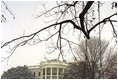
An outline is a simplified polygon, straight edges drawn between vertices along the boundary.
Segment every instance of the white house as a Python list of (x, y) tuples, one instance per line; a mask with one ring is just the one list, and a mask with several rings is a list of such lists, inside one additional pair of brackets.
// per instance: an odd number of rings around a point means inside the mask
[(34, 74), (35, 75), (37, 79), (61, 79), (62, 78), (62, 74), (63, 74), (65, 70), (68, 65), (69, 64), (64, 61), (54, 60), (48, 60), (50, 61), (41, 62), (40, 65), (29, 66), (28, 68), (31, 70), (32, 74)]

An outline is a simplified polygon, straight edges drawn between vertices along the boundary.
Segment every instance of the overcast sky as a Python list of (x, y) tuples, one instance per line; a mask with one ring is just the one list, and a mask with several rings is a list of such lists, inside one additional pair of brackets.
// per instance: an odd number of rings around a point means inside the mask
[[(25, 1), (18, 2), (14, 1), (9, 1), (11, 2), (6, 2), (6, 3), (11, 11), (15, 14), (16, 19), (14, 21), (9, 14), (8, 21), (6, 22), (1, 24), (1, 34), (2, 38), (1, 42), (6, 42), (15, 38), (22, 36), (23, 34), (27, 35), (39, 30), (40, 29), (47, 26), (48, 25), (44, 23), (42, 18), (41, 18), (37, 20), (34, 16), (35, 14), (39, 13), (42, 7), (41, 8), (40, 2), (34, 1), (26, 2), (28, 1), (23, 2)], [(44, 59), (44, 54), (46, 54), (46, 47), (44, 43), (40, 43), (33, 46), (30, 46), (26, 45), (22, 47), (17, 48), (17, 49), (14, 53), (10, 58), (8, 64), (9, 65), (6, 65), (6, 61), (2, 62), (1, 63), (1, 71), (4, 71), (12, 67), (24, 65), (36, 65), (40, 63), (40, 61), (43, 61)], [(102, 12), (101, 13), (102, 18), (107, 17), (113, 13), (115, 13), (111, 8), (111, 2), (107, 2), (106, 5), (101, 8)], [(111, 28), (106, 27), (108, 28), (104, 29), (103, 34), (106, 34), (101, 37), (103, 37), (107, 36), (106, 39), (110, 39), (112, 36), (111, 32)], [(7, 55), (10, 53), (6, 53), (6, 50), (2, 50), (2, 57)], [(51, 1), (49, 6), (50, 8), (53, 4), (54, 5)], [(53, 54), (54, 58), (56, 55)], [(110, 25), (105, 25), (108, 26)], [(68, 59), (70, 59), (69, 57)], [(7, 13), (6, 14), (7, 16)]]

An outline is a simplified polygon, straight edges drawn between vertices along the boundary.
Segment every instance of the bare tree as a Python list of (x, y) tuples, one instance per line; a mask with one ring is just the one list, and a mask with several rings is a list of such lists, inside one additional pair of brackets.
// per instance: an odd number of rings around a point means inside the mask
[(104, 78), (109, 79), (107, 78), (112, 79), (117, 79), (117, 53), (115, 53), (115, 54), (111, 56), (108, 62), (107, 66), (104, 71)]
[[(79, 32), (84, 34), (87, 39), (90, 39), (90, 34), (98, 25), (103, 24), (110, 23), (113, 30), (113, 34), (117, 37), (117, 31), (115, 25), (114, 27), (114, 22), (116, 22), (118, 21), (111, 18), (117, 15), (117, 13), (112, 14), (109, 16), (100, 21), (96, 21), (95, 18), (91, 17), (92, 15), (93, 17), (94, 12), (98, 10), (94, 9), (94, 6), (97, 6), (97, 2), (91, 1), (60, 1), (56, 1), (56, 6), (52, 7), (52, 8), (47, 10), (46, 6), (43, 3), (43, 6), (45, 10), (43, 13), (35, 17), (38, 18), (39, 18), (43, 16), (47, 18), (50, 17), (51, 20), (47, 22), (52, 22), (51, 25), (50, 25), (39, 30), (38, 31), (28, 35), (24, 35), (20, 37), (13, 39), (7, 42), (1, 44), (1, 47), (2, 49), (6, 47), (10, 49), (10, 55), (7, 57), (3, 59), (3, 61), (10, 58), (10, 57), (16, 49), (18, 47), (23, 46), (27, 44), (30, 45), (34, 45), (41, 42), (45, 41), (45, 42), (53, 40), (52, 43), (54, 44), (50, 47), (54, 47), (53, 48), (50, 52), (50, 53), (56, 51), (54, 50), (59, 50), (59, 55), (58, 59), (61, 55), (63, 59), (63, 55), (64, 51), (63, 48), (66, 44), (69, 47), (71, 52), (73, 53), (72, 46), (73, 48), (72, 44), (78, 44), (73, 41), (72, 41), (68, 38), (67, 37), (69, 31), (76, 30), (78, 30), (74, 32)], [(49, 35), (42, 39), (41, 36), (40, 38), (42, 32), (45, 32), (43, 31), (48, 31)], [(87, 14), (89, 18), (86, 18), (86, 16)], [(86, 23), (87, 25), (87, 26), (85, 25)], [(56, 39), (53, 38), (56, 37)], [(78, 33), (77, 35), (79, 36)], [(68, 33), (67, 31), (68, 29)], [(101, 3), (102, 5), (102, 2)]]
[[(82, 40), (80, 44), (77, 49), (78, 59), (78, 61), (70, 63), (65, 72), (63, 75), (63, 78), (66, 79), (95, 79), (93, 78), (97, 79), (101, 78), (112, 79), (116, 79), (117, 77), (116, 78), (117, 72), (117, 62), (116, 62), (117, 60), (116, 51), (114, 55), (114, 48), (116, 47), (109, 48), (108, 45), (109, 43), (106, 41), (101, 40), (102, 45), (101, 46), (101, 51), (99, 47), (100, 46), (99, 43), (99, 38), (94, 38), (92, 37), (91, 39), (86, 41), (87, 40)], [(99, 61), (102, 61), (102, 67), (100, 66), (101, 62)], [(103, 71), (100, 71), (101, 69)], [(101, 72), (102, 72), (102, 73), (98, 73)], [(99, 75), (99, 74), (100, 74), (100, 78)], [(87, 45), (86, 43), (87, 41)]]
[[(92, 79), (97, 78), (104, 78), (104, 71), (107, 67), (107, 65), (109, 61), (111, 53), (113, 53), (113, 49), (108, 50), (110, 49), (108, 48), (109, 42), (102, 40), (101, 41), (101, 45), (99, 45), (99, 38), (94, 38), (96, 37), (92, 38), (86, 41), (86, 40), (81, 41), (79, 47), (78, 49), (77, 47), (77, 53), (79, 57), (80, 59), (81, 57), (80, 61), (85, 61), (88, 66), (90, 71), (88, 71), (89, 74), (93, 74), (91, 76)], [(102, 60), (102, 67), (100, 66), (101, 62)], [(101, 46), (101, 48), (98, 47)], [(86, 71), (86, 68), (85, 69)]]

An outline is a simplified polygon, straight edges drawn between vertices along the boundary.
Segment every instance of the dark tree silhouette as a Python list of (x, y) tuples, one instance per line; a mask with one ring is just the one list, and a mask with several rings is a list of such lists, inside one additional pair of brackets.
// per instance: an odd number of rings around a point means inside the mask
[[(71, 27), (70, 30), (72, 30), (73, 29), (83, 33), (87, 39), (90, 39), (90, 34), (98, 25), (103, 24), (110, 23), (113, 30), (113, 33), (116, 38), (117, 36), (117, 31), (115, 25), (114, 27), (114, 22), (117, 22), (117, 20), (111, 18), (117, 15), (117, 13), (112, 14), (109, 16), (100, 21), (96, 22), (95, 20), (96, 19), (91, 17), (94, 12), (94, 11), (98, 11), (94, 9), (94, 6), (98, 6), (98, 4), (103, 4), (98, 1), (99, 2), (89, 1), (60, 1), (62, 2), (56, 1), (56, 6), (52, 7), (52, 8), (47, 10), (44, 4), (43, 6), (45, 10), (44, 13), (41, 14), (36, 16), (36, 18), (39, 18), (43, 16), (47, 18), (50, 17), (54, 17), (53, 20), (48, 21), (53, 23), (50, 25), (39, 30), (38, 31), (26, 36), (24, 35), (22, 36), (9, 41), (2, 44), (1, 47), (2, 49), (6, 47), (10, 47), (10, 55), (2, 60), (10, 59), (9, 58), (13, 53), (16, 49), (18, 47), (23, 46), (27, 44), (30, 45), (34, 45), (41, 42), (46, 41), (48, 41), (52, 39), (56, 36), (57, 36), (55, 40), (54, 38), (55, 44), (53, 44), (53, 50), (49, 52), (51, 53), (58, 49), (59, 51), (59, 55), (58, 59), (61, 55), (63, 57), (63, 48), (65, 44), (63, 43), (66, 43), (72, 52), (72, 44), (78, 44), (73, 41), (70, 40), (64, 36), (65, 32), (64, 32), (67, 28)], [(49, 32), (48, 37), (44, 38), (46, 39), (41, 39), (40, 37), (40, 33), (44, 31), (48, 31)], [(66, 32), (67, 35), (66, 36), (69, 34)], [(56, 15), (56, 19), (55, 17)], [(69, 32), (69, 29), (68, 30)], [(18, 43), (15, 43), (16, 42)]]
[(35, 77), (28, 68), (27, 66), (22, 66), (24, 67), (21, 66), (19, 66), (15, 68), (12, 68), (4, 72), (1, 77), (3, 79), (34, 79)]
[(85, 63), (87, 62), (81, 61), (80, 62), (70, 63), (66, 70), (65, 71), (63, 75), (63, 79), (90, 79), (91, 78), (91, 74), (89, 72), (90, 70), (88, 69), (90, 69), (88, 65)]

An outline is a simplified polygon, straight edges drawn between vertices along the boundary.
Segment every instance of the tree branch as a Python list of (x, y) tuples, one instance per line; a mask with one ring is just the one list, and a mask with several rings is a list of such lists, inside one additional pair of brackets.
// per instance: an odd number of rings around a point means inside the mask
[[(91, 28), (88, 30), (88, 34), (90, 34), (91, 31), (97, 26), (102, 23), (104, 23), (109, 22), (109, 19), (114, 16), (118, 14), (116, 13), (104, 19), (96, 24)], [(112, 22), (118, 22), (115, 20), (110, 20)]]
[(81, 12), (79, 16), (80, 20), (81, 27), (82, 31), (88, 39), (90, 38), (87, 31), (85, 31), (84, 18), (85, 15), (89, 9), (92, 5), (94, 1), (91, 1), (87, 2), (87, 3), (85, 7), (82, 12)]

